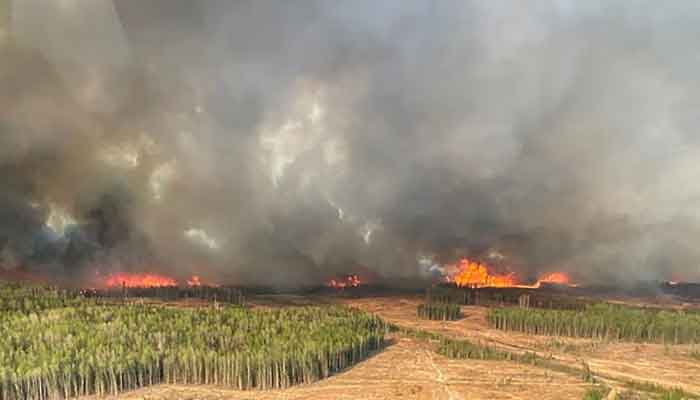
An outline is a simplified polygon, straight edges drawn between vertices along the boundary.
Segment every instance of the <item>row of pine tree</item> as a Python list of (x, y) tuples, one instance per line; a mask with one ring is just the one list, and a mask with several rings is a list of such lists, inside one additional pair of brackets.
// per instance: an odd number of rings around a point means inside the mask
[(117, 306), (100, 305), (89, 301), (74, 304), (71, 299), (66, 307), (46, 307), (41, 311), (28, 311), (24, 305), (3, 313), (0, 319), (0, 400), (31, 399), (62, 399), (94, 394), (100, 395), (113, 394), (157, 383), (213, 384), (242, 389), (278, 389), (301, 383), (313, 382), (352, 365), (383, 346), (386, 326), (382, 320), (357, 310), (340, 307), (310, 307), (262, 311), (233, 306), (192, 309), (134, 304)]

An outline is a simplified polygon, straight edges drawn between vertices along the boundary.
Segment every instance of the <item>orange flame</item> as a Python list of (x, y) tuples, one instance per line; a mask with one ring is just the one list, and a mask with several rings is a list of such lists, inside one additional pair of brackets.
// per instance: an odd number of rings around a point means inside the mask
[(130, 287), (155, 287), (176, 286), (178, 281), (168, 277), (160, 275), (148, 273), (137, 273), (133, 274), (127, 273), (114, 273), (116, 274), (111, 274), (106, 278), (105, 283), (107, 287), (117, 287), (121, 286)]
[(515, 285), (515, 273), (501, 274), (490, 274), (486, 265), (476, 262), (472, 262), (466, 259), (462, 259), (456, 267), (457, 272), (447, 277), (448, 282), (452, 282), (461, 287), (509, 287)]
[(219, 287), (220, 285), (212, 282), (204, 281), (197, 275), (193, 275), (188, 279), (184, 282), (190, 287), (197, 287), (201, 286), (214, 287)]
[(162, 275), (151, 273), (126, 273), (122, 272), (109, 274), (104, 278), (96, 271), (97, 286), (105, 286), (109, 288), (118, 287), (140, 288), (159, 287), (176, 286), (185, 284), (189, 287), (207, 286), (214, 287), (218, 287), (218, 285), (213, 283), (203, 282), (198, 275), (194, 275), (183, 281), (179, 281), (173, 278)]
[(327, 284), (327, 286), (338, 289), (342, 289), (348, 287), (358, 287), (362, 284), (359, 276), (355, 274), (351, 274), (342, 279), (330, 279)]
[(571, 285), (571, 280), (569, 276), (565, 273), (561, 272), (554, 272), (552, 273), (544, 274), (539, 278), (536, 286), (540, 286), (541, 283), (550, 283), (562, 285)]
[(467, 259), (461, 259), (459, 263), (447, 266), (447, 274), (446, 281), (461, 287), (507, 287), (538, 288), (544, 283), (564, 285), (574, 287), (578, 285), (572, 283), (570, 278), (565, 272), (555, 272), (544, 274), (533, 284), (519, 284), (514, 273), (496, 274), (490, 273), (487, 265), (482, 263), (471, 261)]

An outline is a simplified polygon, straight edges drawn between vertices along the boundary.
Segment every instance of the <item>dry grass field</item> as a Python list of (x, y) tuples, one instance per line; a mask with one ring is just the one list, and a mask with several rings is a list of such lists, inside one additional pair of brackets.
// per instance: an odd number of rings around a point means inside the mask
[[(323, 381), (279, 391), (240, 391), (208, 386), (157, 385), (109, 398), (115, 400), (158, 399), (261, 399), (315, 400), (338, 399), (433, 399), (440, 400), (471, 399), (581, 399), (590, 385), (577, 376), (555, 370), (507, 361), (451, 360), (434, 352), (434, 343), (394, 333), (387, 348), (354, 367)], [(513, 352), (533, 352), (565, 364), (578, 367), (587, 363), (598, 380), (621, 390), (631, 382), (652, 383), (666, 387), (680, 387), (689, 392), (700, 393), (700, 361), (689, 356), (693, 347), (601, 342), (584, 339), (557, 338), (499, 331), (489, 327), (486, 321), (487, 307), (462, 306), (463, 318), (457, 321), (430, 321), (417, 319), (416, 306), (423, 300), (418, 297), (393, 297), (352, 298), (288, 296), (265, 296), (251, 299), (250, 306), (260, 308), (291, 307), (313, 304), (340, 303), (379, 315), (387, 321), (400, 327), (418, 329), (438, 333), (451, 338), (464, 339)]]

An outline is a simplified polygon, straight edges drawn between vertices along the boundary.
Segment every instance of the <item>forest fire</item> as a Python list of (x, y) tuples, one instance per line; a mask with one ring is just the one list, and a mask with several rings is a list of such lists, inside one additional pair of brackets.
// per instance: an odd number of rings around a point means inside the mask
[(343, 278), (335, 279), (331, 279), (327, 282), (327, 286), (333, 288), (338, 289), (342, 289), (352, 287), (358, 287), (361, 285), (361, 281), (360, 277), (356, 274), (349, 274)]
[(541, 276), (536, 283), (535, 287), (539, 287), (542, 283), (551, 284), (565, 285), (570, 286), (577, 286), (571, 283), (571, 279), (566, 273), (560, 272), (554, 272), (552, 273), (548, 273)]
[(122, 287), (131, 288), (153, 288), (172, 287), (176, 286), (183, 287), (219, 287), (219, 285), (204, 280), (198, 275), (193, 275), (186, 279), (179, 279), (155, 273), (144, 272), (140, 273), (114, 272), (107, 275), (103, 275), (96, 271), (93, 285), (98, 288), (118, 288)]
[[(115, 273), (107, 276), (104, 280), (104, 285), (109, 288), (119, 287), (138, 288), (150, 288), (159, 287), (178, 286), (178, 281), (169, 277), (152, 273)], [(218, 285), (201, 282), (200, 276), (194, 275), (183, 282), (189, 287), (209, 286), (214, 287)]]
[(211, 287), (220, 287), (220, 285), (206, 281), (203, 281), (198, 275), (194, 275), (185, 281), (185, 282), (188, 287), (204, 287), (202, 286)]
[(508, 287), (516, 285), (515, 274), (511, 273), (503, 274), (491, 274), (486, 265), (478, 262), (473, 262), (466, 259), (461, 259), (456, 267), (451, 265), (452, 269), (457, 268), (456, 272), (447, 276), (447, 281), (451, 282), (460, 287)]
[(127, 287), (131, 288), (142, 287), (157, 287), (176, 286), (178, 281), (168, 277), (160, 275), (148, 273), (136, 273), (132, 274), (128, 273), (115, 273), (107, 276), (105, 280), (106, 286), (110, 288), (115, 287)]
[(571, 279), (566, 273), (560, 272), (554, 272), (545, 274), (539, 277), (536, 283), (532, 284), (522, 284), (518, 282), (517, 277), (515, 273), (492, 274), (486, 264), (471, 261), (467, 259), (461, 259), (457, 265), (449, 265), (447, 269), (448, 273), (445, 279), (447, 282), (452, 283), (459, 287), (470, 287), (474, 288), (485, 287), (515, 287), (538, 288), (543, 284), (552, 284), (572, 286), (577, 286), (571, 283)]

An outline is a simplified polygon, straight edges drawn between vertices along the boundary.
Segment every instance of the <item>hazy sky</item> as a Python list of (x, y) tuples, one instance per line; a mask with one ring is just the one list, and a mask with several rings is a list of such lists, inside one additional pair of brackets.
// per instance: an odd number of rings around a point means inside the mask
[(420, 276), (422, 256), (444, 264), (462, 256), (489, 259), (488, 253), (506, 256), (496, 264), (512, 268), (525, 279), (550, 270), (570, 271), (582, 280), (700, 279), (700, 141), (698, 137), (700, 5), (697, 1), (385, 1), (71, 0), (17, 0), (9, 3), (12, 38), (0, 51), (0, 247), (5, 266), (28, 265), (66, 275), (70, 269), (152, 269), (185, 275), (198, 270), (222, 280), (283, 285), (318, 279), (362, 265), (386, 276)]

